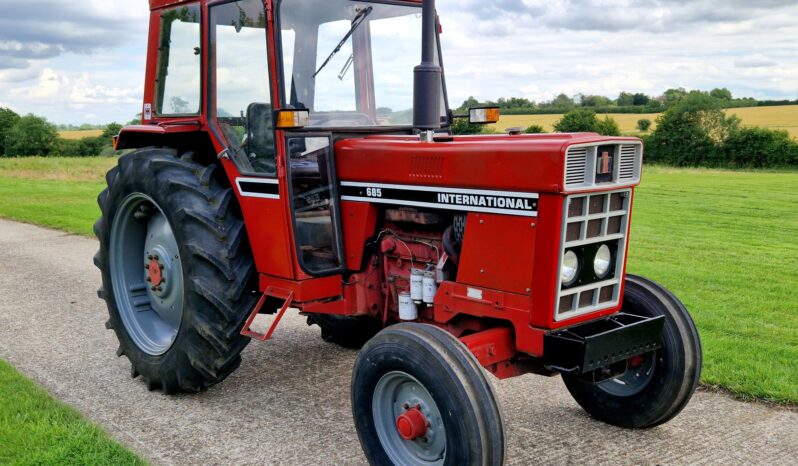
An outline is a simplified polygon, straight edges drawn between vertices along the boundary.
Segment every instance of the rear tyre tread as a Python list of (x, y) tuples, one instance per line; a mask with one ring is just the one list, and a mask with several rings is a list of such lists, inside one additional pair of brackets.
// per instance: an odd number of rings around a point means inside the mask
[[(166, 393), (201, 391), (223, 380), (240, 365), (240, 353), (250, 340), (240, 334), (244, 321), (255, 303), (255, 269), (245, 229), (231, 188), (217, 182), (222, 176), (217, 165), (205, 166), (194, 162), (192, 157), (178, 157), (177, 151), (157, 148), (146, 148), (123, 156), (105, 177), (109, 185), (97, 198), (103, 215), (94, 226), (101, 244), (96, 263), (103, 273), (103, 292), (107, 298), (111, 324), (121, 343), (119, 350), (131, 360), (131, 375), (141, 375), (148, 388)], [(185, 299), (183, 320), (172, 348), (159, 357), (143, 353), (128, 336), (117, 310), (108, 269), (108, 252), (112, 220), (117, 206), (129, 192), (141, 192), (150, 196), (159, 204), (169, 220), (179, 244), (185, 279)]]

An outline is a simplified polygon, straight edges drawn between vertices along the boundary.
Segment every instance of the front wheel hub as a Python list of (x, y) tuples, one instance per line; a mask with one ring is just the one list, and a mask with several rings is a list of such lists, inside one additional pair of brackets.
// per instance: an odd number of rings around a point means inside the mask
[(406, 440), (411, 441), (424, 436), (427, 431), (427, 420), (423, 413), (417, 408), (413, 408), (408, 410), (397, 418), (396, 425), (400, 436)]

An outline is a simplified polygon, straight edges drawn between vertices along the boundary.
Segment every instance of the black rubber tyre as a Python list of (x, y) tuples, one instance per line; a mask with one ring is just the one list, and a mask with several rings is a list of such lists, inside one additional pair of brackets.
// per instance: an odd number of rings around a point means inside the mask
[(368, 316), (363, 316), (355, 317), (334, 315), (318, 314), (312, 314), (307, 317), (307, 325), (318, 325), (321, 330), (321, 336), (324, 341), (336, 344), (342, 347), (350, 349), (360, 349), (364, 344), (378, 333), (383, 327), (382, 323), (378, 320)]
[(575, 376), (563, 376), (565, 385), (576, 401), (594, 418), (613, 425), (629, 428), (649, 428), (665, 423), (677, 415), (688, 403), (698, 385), (702, 364), (702, 351), (699, 336), (693, 321), (684, 305), (670, 292), (659, 284), (640, 276), (626, 275), (623, 311), (632, 314), (651, 317), (666, 315), (662, 345), (657, 351), (644, 355), (642, 360), (648, 363), (647, 370), (640, 381), (630, 379), (629, 387), (614, 388), (617, 381), (610, 380), (595, 384), (583, 381)]
[[(150, 390), (160, 389), (165, 393), (201, 391), (223, 380), (240, 365), (240, 353), (250, 340), (239, 333), (257, 298), (253, 292), (255, 271), (247, 236), (232, 190), (220, 184), (216, 165), (204, 166), (192, 161), (190, 155), (179, 159), (176, 152), (168, 149), (142, 149), (121, 157), (117, 166), (109, 171), (106, 177), (108, 187), (97, 197), (103, 216), (95, 223), (94, 230), (100, 242), (100, 249), (95, 258), (95, 264), (101, 269), (103, 286), (98, 292), (99, 297), (106, 301), (110, 317), (105, 327), (114, 330), (120, 343), (118, 355), (124, 355), (131, 361), (133, 378), (141, 374)], [(163, 213), (172, 229), (182, 263), (182, 314), (173, 343), (163, 354), (154, 355), (143, 350), (133, 340), (121, 317), (113, 284), (109, 259), (112, 226), (118, 210), (127, 197), (140, 193), (152, 199)]]
[[(392, 326), (382, 331), (365, 345), (357, 359), (353, 371), (351, 391), (354, 421), (364, 453), (371, 464), (382, 465), (393, 464), (500, 465), (504, 460), (504, 431), (499, 403), (485, 372), (471, 352), (461, 342), (445, 331), (427, 324), (405, 323)], [(411, 381), (413, 393), (425, 392), (440, 414), (428, 418), (432, 439), (426, 437), (413, 440), (403, 440), (396, 428), (390, 429), (390, 413), (381, 414), (379, 407), (385, 402), (395, 407), (404, 405), (403, 399), (381, 399), (379, 390), (383, 380), (397, 374)], [(442, 432), (445, 442), (441, 459), (434, 461), (397, 455), (397, 449), (416, 447), (406, 442), (436, 443), (435, 432)], [(388, 418), (387, 430), (384, 426), (380, 437), (380, 426)]]

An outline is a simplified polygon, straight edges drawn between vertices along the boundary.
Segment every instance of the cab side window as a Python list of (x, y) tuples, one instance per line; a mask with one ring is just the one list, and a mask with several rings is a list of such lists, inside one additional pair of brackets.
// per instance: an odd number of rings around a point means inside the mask
[(227, 140), (231, 157), (242, 173), (274, 176), (276, 172), (273, 120), (270, 90), (265, 12), (262, 0), (240, 0), (214, 6), (210, 9), (212, 74), (215, 88), (214, 114)]
[(201, 75), (201, 50), (200, 9), (197, 4), (164, 10), (161, 14), (158, 62), (156, 84), (156, 94), (155, 111), (157, 115), (196, 115), (200, 113)]

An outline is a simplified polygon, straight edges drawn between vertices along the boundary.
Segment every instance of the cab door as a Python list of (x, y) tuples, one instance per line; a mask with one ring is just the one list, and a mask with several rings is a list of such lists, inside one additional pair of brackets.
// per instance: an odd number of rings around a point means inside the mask
[(288, 176), (288, 186), (296, 252), (298, 263), (303, 272), (314, 277), (336, 274), (343, 271), (344, 257), (341, 228), (338, 183), (335, 171), (333, 137), (328, 133), (288, 133), (286, 137), (286, 144)]

